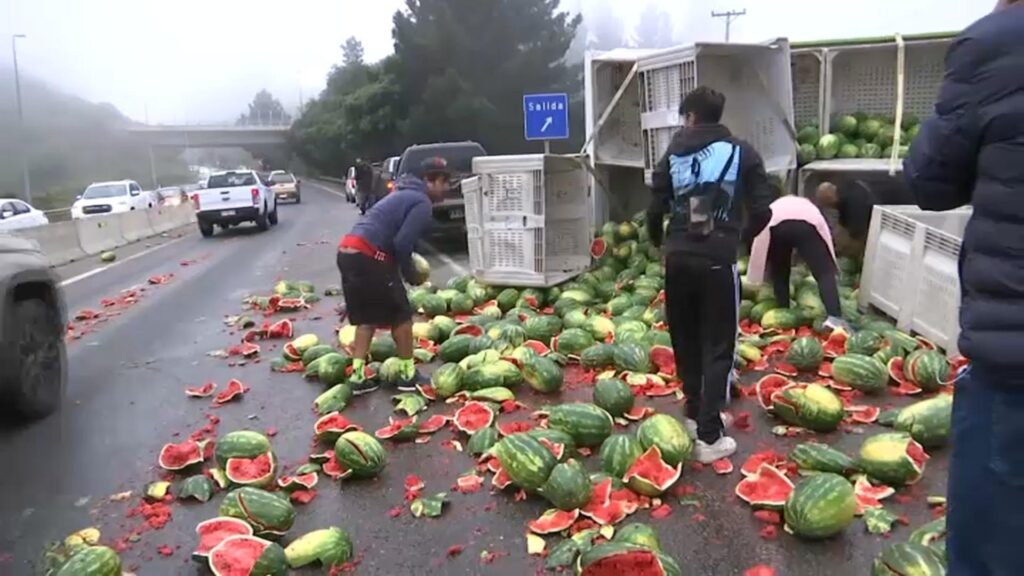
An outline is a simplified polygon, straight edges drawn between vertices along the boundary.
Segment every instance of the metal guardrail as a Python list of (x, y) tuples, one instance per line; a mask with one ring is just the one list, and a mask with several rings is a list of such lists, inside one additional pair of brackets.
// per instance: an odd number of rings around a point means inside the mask
[(43, 211), (43, 212), (47, 217), (50, 222), (56, 222), (71, 221), (71, 207), (65, 208), (55, 209)]

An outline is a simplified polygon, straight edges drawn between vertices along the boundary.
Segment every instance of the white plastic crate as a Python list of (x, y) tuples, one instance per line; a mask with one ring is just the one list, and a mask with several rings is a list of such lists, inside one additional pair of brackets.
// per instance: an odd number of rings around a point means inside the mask
[(797, 127), (814, 124), (820, 126), (825, 125), (822, 118), (825, 80), (825, 53), (823, 49), (811, 48), (804, 49), (793, 49), (791, 53), (791, 73), (792, 81), (794, 118)]
[(473, 162), (473, 171), (477, 176), (463, 181), (462, 190), (465, 202), (470, 267), (475, 278), (489, 285), (549, 287), (575, 277), (589, 267), (592, 226), (589, 178), (582, 156), (523, 155), (478, 157)]
[(876, 206), (873, 210), (859, 292), (860, 307), (873, 306), (896, 319), (899, 328), (922, 335), (944, 348), (949, 355), (956, 355), (959, 330), (960, 287), (958, 269), (959, 253), (964, 231), (971, 214), (970, 207), (946, 212), (925, 212), (914, 206)]
[[(594, 138), (588, 151), (594, 163), (643, 168), (643, 155), (640, 128), (640, 107), (638, 78), (635, 74), (630, 80), (617, 103), (613, 106), (608, 117), (598, 133)], [(598, 54), (588, 53), (584, 72), (586, 117), (586, 133), (589, 137), (597, 122), (629, 76), (631, 70), (639, 58), (656, 52), (652, 50), (619, 49)]]
[(648, 174), (664, 153), (672, 135), (681, 125), (678, 109), (683, 97), (699, 85), (708, 85), (725, 94), (727, 101), (722, 122), (731, 128), (735, 134), (751, 143), (760, 153), (769, 172), (788, 171), (796, 166), (796, 153), (791, 131), (794, 125), (793, 98), (789, 44), (786, 39), (777, 39), (764, 44), (729, 44), (703, 43), (659, 52), (639, 60), (641, 115), (640, 119), (644, 150), (644, 167)]

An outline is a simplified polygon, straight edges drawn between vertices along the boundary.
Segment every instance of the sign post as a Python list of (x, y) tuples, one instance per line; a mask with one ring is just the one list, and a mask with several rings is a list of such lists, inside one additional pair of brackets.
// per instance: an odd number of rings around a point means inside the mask
[(544, 154), (550, 154), (550, 141), (568, 139), (569, 135), (568, 110), (568, 96), (564, 93), (558, 94), (532, 94), (524, 95), (523, 99), (525, 140), (530, 141), (544, 141)]

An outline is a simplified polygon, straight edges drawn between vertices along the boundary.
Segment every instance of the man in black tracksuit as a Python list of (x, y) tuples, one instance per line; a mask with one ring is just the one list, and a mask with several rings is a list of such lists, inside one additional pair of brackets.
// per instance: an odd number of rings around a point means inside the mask
[(732, 136), (729, 129), (719, 123), (725, 104), (725, 96), (707, 87), (699, 87), (685, 97), (679, 109), (685, 124), (675, 135), (652, 177), (652, 201), (648, 213), (648, 228), (653, 245), (661, 247), (664, 215), (670, 217), (663, 249), (666, 269), (666, 310), (677, 363), (686, 396), (686, 428), (697, 437), (695, 458), (705, 464), (732, 455), (736, 449), (736, 442), (725, 434), (720, 411), (727, 399), (733, 365), (739, 298), (739, 282), (736, 268), (737, 251), (741, 241), (742, 216), (741, 204), (747, 208), (748, 222), (745, 237), (749, 240), (769, 222), (774, 195), (759, 154), (746, 142)]

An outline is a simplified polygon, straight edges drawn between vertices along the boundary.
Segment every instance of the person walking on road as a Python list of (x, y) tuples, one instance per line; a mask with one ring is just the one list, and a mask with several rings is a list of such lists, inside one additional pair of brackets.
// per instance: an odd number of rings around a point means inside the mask
[(828, 317), (824, 327), (850, 329), (842, 317), (837, 280), (837, 268), (830, 230), (824, 215), (811, 200), (796, 196), (783, 196), (770, 204), (771, 218), (768, 224), (753, 241), (747, 278), (754, 285), (763, 283), (766, 270), (771, 278), (776, 301), (781, 306), (788, 306), (790, 301), (790, 275), (794, 250), (804, 260), (816, 281)]
[(1019, 551), (1024, 527), (1024, 290), (1024, 43), (1024, 0), (998, 2), (995, 11), (972, 24), (957, 36), (946, 55), (946, 71), (933, 117), (923, 123), (904, 164), (904, 177), (923, 210), (943, 211), (970, 204), (974, 208), (965, 230), (959, 257), (961, 296), (959, 350), (971, 363), (956, 378), (952, 420), (947, 515), (949, 574), (953, 576), (1024, 575), (1024, 555)]
[[(666, 310), (673, 346), (686, 397), (686, 428), (696, 439), (696, 459), (706, 464), (735, 453), (737, 446), (733, 438), (725, 435), (721, 411), (728, 398), (734, 356), (739, 298), (739, 283), (736, 264), (742, 226), (741, 204), (746, 206), (750, 219), (747, 235), (758, 232), (768, 221), (773, 193), (760, 155), (749, 143), (734, 137), (720, 121), (725, 105), (725, 96), (703, 85), (687, 95), (678, 110), (684, 122), (652, 175), (652, 202), (647, 212), (648, 228), (652, 243), (663, 249), (666, 271)], [(670, 217), (663, 248), (663, 221), (666, 214)]]
[(369, 163), (360, 158), (356, 162), (355, 168), (356, 194), (357, 205), (361, 215), (365, 215), (367, 210), (372, 206), (373, 192), (373, 170)]
[(389, 327), (395, 341), (398, 356), (402, 361), (402, 380), (397, 389), (405, 391), (416, 390), (416, 384), (427, 381), (416, 369), (413, 359), (412, 308), (407, 297), (403, 279), (412, 284), (421, 283), (411, 260), (414, 246), (428, 230), (432, 221), (432, 204), (441, 201), (450, 186), (450, 174), (446, 161), (441, 158), (431, 158), (424, 161), (414, 173), (401, 177), (393, 192), (372, 207), (341, 240), (338, 250), (337, 263), (341, 276), (347, 316), (352, 325), (357, 326), (355, 341), (352, 347), (353, 368), (350, 380), (356, 394), (370, 392), (379, 386), (375, 378), (366, 378), (365, 367), (371, 341), (377, 327)]

